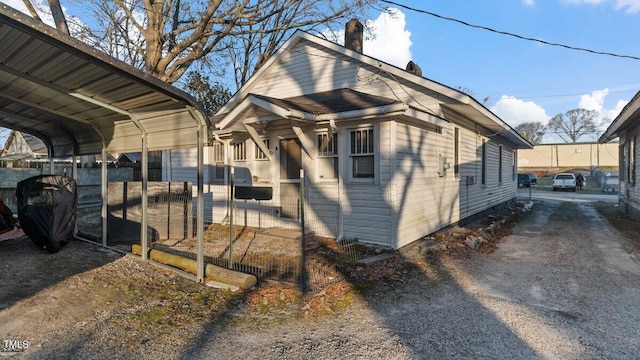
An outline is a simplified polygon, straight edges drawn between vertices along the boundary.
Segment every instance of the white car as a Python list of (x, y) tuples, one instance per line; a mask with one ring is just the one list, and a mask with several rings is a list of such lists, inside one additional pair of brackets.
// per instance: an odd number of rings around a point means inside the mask
[(559, 173), (554, 176), (552, 186), (553, 191), (556, 191), (560, 189), (570, 190), (574, 192), (576, 191), (576, 176), (572, 173)]

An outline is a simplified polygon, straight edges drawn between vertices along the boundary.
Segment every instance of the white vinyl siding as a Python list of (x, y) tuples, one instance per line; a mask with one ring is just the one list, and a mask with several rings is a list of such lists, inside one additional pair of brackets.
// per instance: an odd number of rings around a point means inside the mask
[[(423, 129), (406, 124), (396, 123), (396, 158), (397, 168), (390, 188), (397, 219), (397, 248), (474, 214), (515, 198), (516, 192), (515, 181), (508, 177), (503, 177), (503, 187), (498, 184), (499, 148), (503, 147), (503, 163), (513, 161), (514, 150), (507, 145), (490, 140), (485, 141), (486, 157), (486, 185), (482, 186), (480, 182), (481, 171), (480, 156), (482, 141), (473, 131), (459, 127), (459, 171), (460, 181), (450, 181), (455, 178), (453, 171), (442, 177), (437, 174), (436, 169), (438, 156), (454, 159), (453, 139), (456, 133), (453, 128), (443, 128), (442, 134), (438, 134), (432, 129)], [(467, 176), (473, 177), (473, 181), (467, 186)]]
[(341, 204), (343, 208), (344, 235), (348, 238), (354, 238), (371, 243), (389, 246), (393, 246), (391, 241), (392, 237), (391, 229), (392, 217), (391, 209), (388, 198), (388, 193), (376, 185), (365, 184), (367, 185), (354, 185), (346, 187), (343, 196), (345, 202)]
[(286, 64), (275, 64), (270, 70), (250, 92), (280, 98), (286, 98), (308, 93), (327, 91), (336, 89), (336, 84), (343, 88), (352, 87), (356, 85), (357, 68), (350, 59), (332, 51), (303, 40), (290, 50)]

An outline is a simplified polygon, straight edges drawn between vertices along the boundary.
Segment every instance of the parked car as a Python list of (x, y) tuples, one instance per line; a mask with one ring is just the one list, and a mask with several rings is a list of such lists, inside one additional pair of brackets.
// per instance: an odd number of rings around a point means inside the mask
[(563, 189), (567, 190), (576, 191), (576, 176), (572, 173), (561, 173), (554, 175), (552, 185), (552, 190), (555, 191)]
[(531, 185), (537, 185), (537, 177), (534, 175), (530, 173), (526, 175), (530, 176), (529, 177)]
[(529, 178), (528, 174), (518, 174), (518, 187), (521, 188), (526, 187), (530, 187), (531, 183), (530, 176)]
[(615, 175), (611, 175), (603, 178), (602, 187), (602, 191), (604, 192), (611, 193), (618, 192), (619, 188), (619, 176)]

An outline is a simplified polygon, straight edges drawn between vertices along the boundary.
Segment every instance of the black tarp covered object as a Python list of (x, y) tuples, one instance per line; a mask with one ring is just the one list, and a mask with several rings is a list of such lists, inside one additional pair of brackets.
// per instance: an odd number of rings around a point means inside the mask
[(58, 251), (71, 240), (74, 232), (77, 215), (77, 192), (75, 180), (63, 176), (51, 175), (39, 175), (17, 182), (16, 193), (19, 221), (24, 233), (32, 239), (38, 247), (45, 247), (51, 254)]

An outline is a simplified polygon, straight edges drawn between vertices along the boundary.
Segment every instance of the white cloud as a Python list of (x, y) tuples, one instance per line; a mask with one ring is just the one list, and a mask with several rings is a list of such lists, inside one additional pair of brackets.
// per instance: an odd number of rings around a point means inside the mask
[(523, 0), (523, 3), (528, 6), (533, 6), (535, 3), (535, 1), (533, 0)]
[(545, 126), (550, 118), (542, 107), (531, 101), (524, 101), (513, 96), (503, 95), (490, 110), (492, 111), (511, 126), (514, 127), (525, 122), (540, 122)]
[[(411, 38), (411, 33), (405, 29), (406, 23), (404, 14), (398, 9), (391, 8), (381, 13), (376, 20), (366, 20), (366, 27), (370, 32), (365, 31), (365, 37), (363, 47), (363, 53), (367, 55), (404, 69), (412, 56), (410, 48), (412, 44)], [(334, 32), (327, 30), (322, 33), (328, 39), (342, 45), (344, 44), (344, 30)]]
[(619, 100), (611, 110), (604, 107), (605, 99), (609, 93), (609, 88), (594, 91), (590, 94), (585, 94), (581, 96), (578, 106), (579, 108), (583, 108), (589, 110), (594, 110), (598, 112), (600, 121), (607, 120), (611, 121), (617, 117), (629, 101), (623, 100)]
[(386, 12), (382, 12), (377, 19), (367, 21), (367, 26), (371, 28), (375, 36), (371, 38), (366, 38), (363, 45), (363, 52), (368, 55), (399, 67), (404, 68), (411, 59), (412, 56), (410, 48), (412, 44), (411, 37), (411, 33), (405, 29), (406, 23), (404, 13), (397, 9), (391, 8)]
[[(626, 7), (626, 12), (633, 14), (640, 12), (640, 0), (614, 0), (616, 1), (610, 0), (562, 0), (562, 2), (570, 4), (579, 5), (585, 4), (594, 5), (600, 4), (606, 2), (611, 2), (611, 3), (615, 2), (615, 9), (620, 10)], [(522, 0), (526, 2), (529, 0)]]
[(629, 102), (628, 100), (618, 100), (614, 108), (609, 110), (605, 110), (602, 115), (603, 119), (613, 120), (621, 113), (624, 108)]
[(597, 111), (598, 113), (602, 114), (604, 100), (609, 93), (609, 89), (605, 87), (605, 89), (593, 91), (591, 94), (587, 94), (581, 95), (580, 100), (577, 107), (585, 109)]
[(626, 7), (627, 8), (626, 12), (634, 14), (639, 12), (640, 10), (640, 0), (617, 0), (616, 5), (616, 10), (621, 10), (621, 9)]

